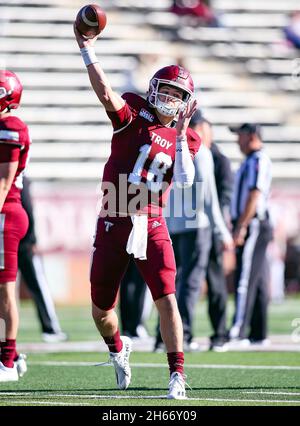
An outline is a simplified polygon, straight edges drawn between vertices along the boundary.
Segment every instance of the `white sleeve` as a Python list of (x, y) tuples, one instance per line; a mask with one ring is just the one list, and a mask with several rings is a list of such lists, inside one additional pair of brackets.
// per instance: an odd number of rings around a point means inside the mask
[(194, 165), (192, 160), (187, 141), (187, 138), (176, 138), (176, 149), (174, 167), (174, 180), (178, 187), (184, 188), (192, 186), (194, 181), (195, 171)]

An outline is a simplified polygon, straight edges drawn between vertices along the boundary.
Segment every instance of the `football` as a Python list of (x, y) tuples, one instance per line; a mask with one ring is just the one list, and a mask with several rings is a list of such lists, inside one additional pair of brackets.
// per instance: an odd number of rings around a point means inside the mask
[(93, 38), (98, 35), (102, 32), (106, 25), (107, 20), (105, 12), (96, 4), (89, 4), (82, 7), (79, 11), (76, 18), (76, 24), (75, 22), (76, 27), (81, 34), (88, 39)]

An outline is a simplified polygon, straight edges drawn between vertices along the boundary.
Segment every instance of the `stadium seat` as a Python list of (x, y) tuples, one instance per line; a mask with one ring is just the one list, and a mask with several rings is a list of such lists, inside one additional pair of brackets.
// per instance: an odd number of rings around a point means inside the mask
[[(295, 172), (295, 177), (300, 177), (300, 159), (296, 148), (300, 142), (299, 105), (297, 72), (291, 79), (291, 69), (296, 67), (297, 52), (285, 44), (282, 29), (288, 22), (288, 11), (292, 11), (299, 3), (295, 0), (264, 2), (257, 0), (213, 0), (211, 4), (218, 16), (221, 26), (216, 28), (186, 26), (177, 15), (170, 13), (171, 0), (104, 0), (100, 3), (109, 13), (110, 22), (96, 46), (97, 55), (114, 88), (121, 92), (130, 88), (130, 76), (137, 68), (140, 55), (156, 55), (167, 62), (174, 61), (184, 52), (184, 61), (194, 77), (197, 98), (204, 113), (213, 123), (214, 138), (233, 160), (236, 167), (240, 155), (234, 142), (235, 137), (228, 129), (228, 125), (241, 123), (245, 121), (259, 121), (263, 126), (263, 136), (269, 153), (275, 164), (274, 169), (275, 177), (290, 179)], [(80, 176), (84, 179), (97, 179), (109, 153), (109, 143), (112, 131), (107, 115), (92, 90), (73, 36), (72, 23), (81, 4), (80, 0), (10, 0), (2, 0), (0, 7), (1, 41), (0, 64), (16, 71), (24, 83), (23, 108), (16, 112), (28, 122), (33, 140), (31, 174), (35, 180), (73, 180)], [(144, 95), (148, 87), (139, 86), (140, 93)]]

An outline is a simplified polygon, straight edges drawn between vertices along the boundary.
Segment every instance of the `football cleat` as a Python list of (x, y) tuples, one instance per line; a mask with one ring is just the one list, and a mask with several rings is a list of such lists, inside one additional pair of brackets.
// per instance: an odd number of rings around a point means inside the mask
[(184, 378), (182, 374), (178, 372), (173, 372), (171, 375), (169, 385), (169, 392), (167, 396), (167, 399), (187, 399), (186, 394), (185, 386), (185, 382)]
[(117, 353), (110, 352), (110, 360), (114, 366), (117, 383), (118, 387), (123, 390), (127, 389), (130, 383), (131, 379), (131, 371), (129, 361), (130, 354), (132, 350), (132, 343), (130, 338), (126, 336), (120, 336), (123, 343), (123, 346), (121, 351)]
[(23, 375), (27, 372), (27, 368), (26, 359), (27, 358), (25, 354), (19, 354), (17, 359), (14, 361), (16, 366), (19, 377), (23, 377)]
[(0, 382), (7, 382), (14, 381), (18, 381), (19, 378), (16, 364), (11, 368), (6, 367), (1, 361), (0, 363)]

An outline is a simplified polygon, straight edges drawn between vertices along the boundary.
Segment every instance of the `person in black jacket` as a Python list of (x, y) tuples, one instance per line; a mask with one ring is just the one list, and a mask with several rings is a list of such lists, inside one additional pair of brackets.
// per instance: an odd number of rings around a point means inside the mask
[(35, 227), (32, 202), (30, 191), (30, 183), (28, 178), (24, 176), (23, 181), (23, 188), (21, 194), (21, 199), (23, 207), (27, 213), (29, 220), (29, 227), (25, 237), (20, 241), (18, 256), (18, 268), (24, 282), (28, 288), (35, 304), (42, 331), (42, 337), (44, 341), (50, 343), (59, 342), (67, 340), (67, 335), (61, 331), (55, 308), (45, 275), (41, 257), (36, 252), (36, 246), (37, 240), (35, 232)]
[[(226, 324), (227, 288), (224, 272), (223, 263), (223, 250), (218, 241), (213, 238), (213, 243), (211, 248), (207, 270), (208, 298), (208, 307), (210, 320), (215, 333), (210, 337), (210, 349), (217, 351), (222, 351), (226, 349), (226, 343), (228, 334)], [(216, 143), (212, 142), (211, 147), (214, 163), (215, 178), (219, 203), (226, 224), (229, 225), (230, 221), (230, 206), (233, 187), (233, 175), (229, 159), (220, 151)]]

